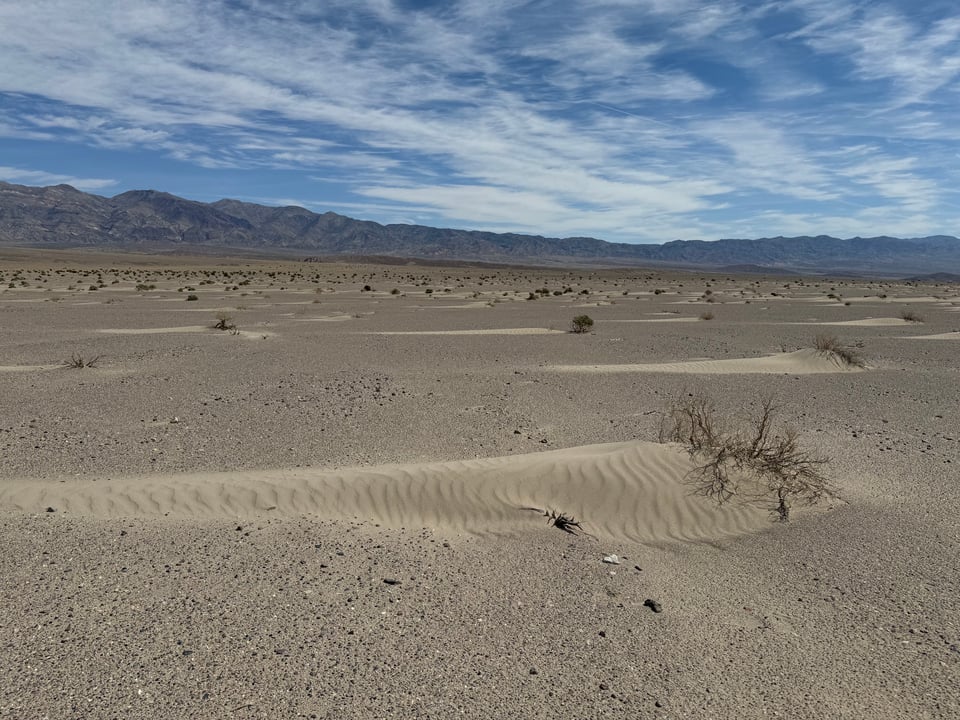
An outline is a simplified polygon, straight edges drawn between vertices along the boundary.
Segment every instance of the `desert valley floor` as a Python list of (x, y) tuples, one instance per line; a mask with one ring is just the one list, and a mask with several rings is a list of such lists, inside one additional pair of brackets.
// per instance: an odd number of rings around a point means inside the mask
[[(3, 250), (0, 267), (0, 718), (956, 718), (960, 714), (960, 285), (643, 270), (581, 270), (316, 263)], [(657, 442), (661, 415), (678, 396), (708, 393), (726, 418), (745, 418), (769, 395), (809, 448), (831, 459), (824, 469), (838, 494), (779, 523), (764, 501), (716, 503), (690, 485), (691, 457), (680, 445)], [(867, 367), (847, 366), (812, 346), (825, 333), (862, 354)], [(575, 516), (583, 530), (568, 534), (549, 522), (549, 512)], [(589, 333), (568, 332), (577, 314), (595, 321)]]

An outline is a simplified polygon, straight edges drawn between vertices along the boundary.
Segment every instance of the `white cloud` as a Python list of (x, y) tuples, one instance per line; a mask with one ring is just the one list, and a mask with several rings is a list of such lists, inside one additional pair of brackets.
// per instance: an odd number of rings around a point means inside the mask
[[(780, 218), (791, 228), (823, 216), (825, 232), (834, 232), (845, 203), (858, 209), (891, 206), (917, 225), (949, 221), (940, 189), (960, 179), (943, 161), (960, 140), (953, 118), (958, 96), (949, 90), (960, 72), (960, 18), (922, 22), (879, 5), (837, 0), (773, 0), (764, 3), (696, 0), (599, 0), (529, 4), (520, 0), (465, 0), (413, 12), (390, 0), (200, 2), (193, 0), (38, 0), (0, 5), (0, 89), (10, 101), (0, 120), (0, 135), (44, 141), (56, 138), (102, 148), (154, 151), (202, 168), (258, 173), (278, 170), (341, 185), (355, 194), (339, 206), (371, 209), (383, 217), (416, 215), (507, 229), (653, 240), (723, 232), (737, 218)], [(927, 147), (873, 147), (883, 138), (908, 138)], [(770, 19), (786, 24), (771, 38), (762, 29)], [(840, 153), (863, 144), (870, 152)]]
[(4, 166), (0, 166), (0, 180), (17, 184), (40, 185), (48, 185), (67, 184), (84, 191), (93, 192), (115, 185), (116, 181), (112, 179), (82, 178), (36, 170)]

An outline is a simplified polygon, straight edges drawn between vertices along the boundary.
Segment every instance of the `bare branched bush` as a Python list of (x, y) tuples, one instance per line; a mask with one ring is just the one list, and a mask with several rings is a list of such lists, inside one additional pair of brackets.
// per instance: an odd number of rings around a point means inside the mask
[(75, 353), (71, 355), (70, 359), (64, 362), (64, 366), (72, 369), (95, 368), (102, 356), (98, 355), (93, 357), (85, 358), (78, 354)]
[(913, 310), (904, 308), (900, 314), (900, 318), (906, 321), (916, 323), (923, 323), (925, 318)]
[(212, 327), (219, 330), (235, 330), (236, 326), (233, 322), (232, 317), (226, 311), (218, 311), (215, 316), (216, 322)]
[(697, 463), (689, 477), (698, 492), (722, 504), (736, 497), (751, 501), (774, 499), (771, 510), (780, 521), (788, 521), (792, 503), (798, 501), (812, 504), (836, 494), (831, 483), (819, 470), (829, 460), (802, 448), (797, 430), (779, 424), (776, 418), (779, 409), (770, 398), (762, 399), (759, 410), (744, 427), (734, 428), (716, 413), (713, 402), (703, 393), (684, 393), (661, 418), (660, 442), (677, 442), (685, 446)]
[(844, 345), (834, 336), (825, 334), (818, 334), (814, 340), (814, 346), (817, 351), (822, 354), (832, 358), (842, 365), (861, 368), (866, 367), (866, 362), (862, 355), (855, 349)]

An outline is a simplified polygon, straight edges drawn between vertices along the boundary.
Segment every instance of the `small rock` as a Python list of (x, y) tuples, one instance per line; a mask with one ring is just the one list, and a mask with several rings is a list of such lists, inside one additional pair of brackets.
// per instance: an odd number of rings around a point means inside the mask
[(642, 568), (640, 566), (636, 565), (635, 566), (635, 570), (642, 572)]
[(606, 632), (602, 630), (600, 631), (599, 632), (599, 636), (603, 638), (607, 637), (606, 636)]
[(169, 421), (171, 425), (172, 424), (177, 424), (181, 422), (179, 418), (180, 417), (175, 416)]
[(620, 564), (620, 558), (615, 554), (611, 554), (603, 557), (602, 560), (604, 563), (618, 565)]
[(651, 609), (655, 613), (662, 613), (662, 608), (660, 603), (655, 600), (649, 598), (644, 601), (643, 605)]
[(119, 534), (120, 534), (121, 538), (123, 536), (125, 536), (128, 534), (126, 530), (121, 530)]
[(50, 507), (48, 506), (45, 511), (45, 512), (49, 513), (53, 513), (57, 511), (52, 507)]
[(385, 578), (384, 577), (383, 582), (388, 585), (397, 585), (401, 584), (401, 581), (397, 579), (391, 578)]
[(656, 701), (655, 702), (655, 707), (660, 708), (664, 707), (663, 706), (662, 702), (658, 700)]
[(599, 688), (600, 690), (605, 691), (609, 689), (608, 685), (605, 683), (600, 683)]
[(536, 667), (531, 667), (529, 671), (529, 674), (532, 675), (538, 675), (538, 671)]

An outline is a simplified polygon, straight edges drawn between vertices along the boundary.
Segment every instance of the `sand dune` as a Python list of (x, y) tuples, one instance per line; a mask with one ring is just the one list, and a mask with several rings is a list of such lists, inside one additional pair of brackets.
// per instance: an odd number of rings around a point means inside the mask
[(603, 320), (604, 324), (611, 323), (664, 323), (687, 322), (701, 322), (701, 319), (696, 317), (687, 317), (673, 316), (675, 317), (639, 319), (617, 319)]
[[(120, 328), (100, 329), (96, 332), (117, 335), (143, 335), (193, 333), (210, 332), (216, 334), (220, 332), (208, 326), (196, 325), (194, 326), (162, 327), (156, 328), (140, 328), (128, 329)], [(227, 335), (235, 335), (249, 339), (259, 340), (274, 336), (273, 332), (262, 330), (238, 330), (234, 332), (223, 332)]]
[(55, 365), (0, 365), (0, 373), (11, 372), (20, 372), (39, 371), (56, 369), (65, 367), (62, 363)]
[(191, 326), (159, 327), (157, 328), (109, 328), (99, 329), (98, 332), (106, 334), (123, 335), (173, 334), (182, 333), (192, 333), (203, 332), (211, 328), (200, 325), (193, 325)]
[(810, 324), (839, 326), (893, 326), (914, 325), (915, 323), (900, 318), (886, 317), (870, 318), (855, 320), (821, 322), (795, 323), (796, 324)]
[(903, 336), (898, 339), (925, 340), (960, 340), (960, 331), (953, 331), (951, 332), (914, 336)]
[(557, 365), (547, 366), (547, 370), (562, 372), (607, 373), (629, 373), (642, 372), (665, 373), (714, 374), (813, 374), (858, 371), (862, 369), (846, 365), (836, 356), (810, 349), (758, 358), (742, 358), (718, 360), (700, 360), (666, 363), (613, 364), (599, 365)]
[(671, 541), (707, 541), (768, 528), (772, 519), (763, 507), (731, 503), (721, 506), (694, 493), (684, 479), (692, 464), (686, 453), (676, 446), (637, 442), (587, 446), (534, 454), (468, 461), (327, 471), (293, 470), (180, 475), (96, 481), (47, 482), (34, 480), (5, 482), (0, 488), (0, 509), (42, 513), (47, 506), (78, 515), (105, 517), (133, 517), (152, 516), (199, 517), (312, 516), (327, 519), (367, 519), (393, 527), (431, 527), (462, 532), (499, 534), (546, 526), (541, 510), (548, 509), (575, 515), (587, 532), (599, 538), (655, 543)]
[(547, 328), (529, 327), (527, 328), (506, 328), (484, 329), (456, 330), (418, 331), (379, 331), (359, 334), (392, 335), (533, 335), (556, 334), (565, 334), (567, 331)]
[(320, 316), (305, 318), (297, 318), (297, 322), (339, 322), (353, 319), (353, 315), (342, 314), (344, 315), (338, 315)]

